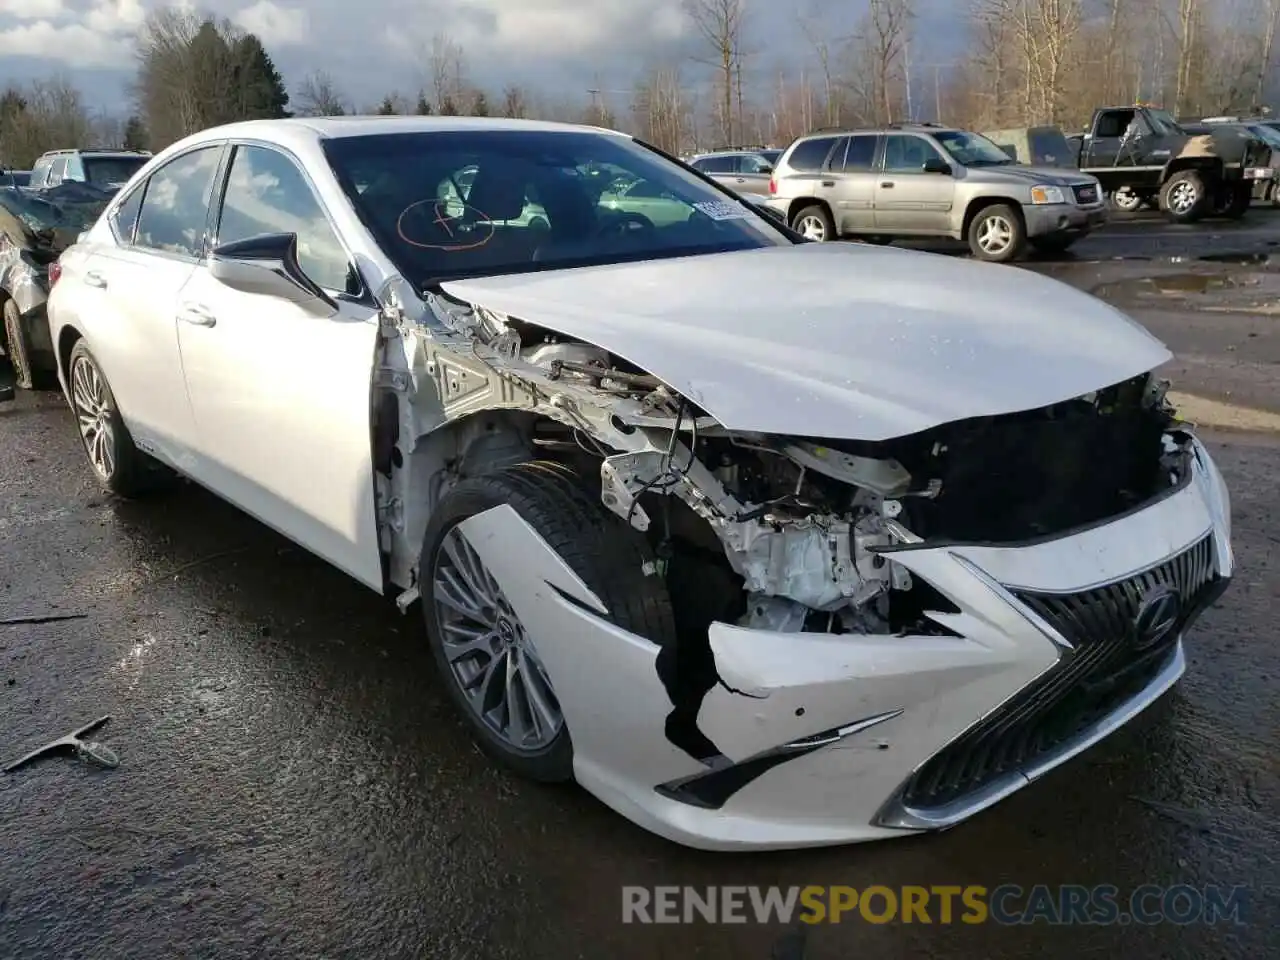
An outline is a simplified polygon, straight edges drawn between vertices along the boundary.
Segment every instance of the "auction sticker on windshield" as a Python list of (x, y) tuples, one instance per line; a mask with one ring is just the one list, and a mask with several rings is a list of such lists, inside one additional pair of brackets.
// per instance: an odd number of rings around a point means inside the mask
[(720, 221), (746, 218), (746, 210), (739, 205), (725, 201), (705, 201), (694, 204), (695, 209), (714, 220)]

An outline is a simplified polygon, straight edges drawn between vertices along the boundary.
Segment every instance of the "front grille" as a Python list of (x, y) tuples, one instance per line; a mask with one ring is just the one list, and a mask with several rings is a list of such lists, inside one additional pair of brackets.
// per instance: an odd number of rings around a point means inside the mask
[[(1160, 565), (1116, 583), (1069, 595), (1014, 591), (1015, 595), (1057, 630), (1074, 646), (1048, 671), (929, 760), (907, 781), (903, 800), (916, 810), (938, 807), (968, 795), (1001, 776), (1025, 768), (1050, 751), (1072, 740), (1146, 686), (1169, 659), (1181, 631), (1218, 593), (1212, 538), (1208, 537)], [(1135, 620), (1149, 590), (1170, 587), (1182, 602), (1177, 626), (1155, 643), (1144, 647), (1137, 642)]]
[(1086, 184), (1073, 186), (1073, 191), (1077, 204), (1084, 205), (1091, 205), (1099, 202), (1099, 191), (1097, 186), (1092, 184)]

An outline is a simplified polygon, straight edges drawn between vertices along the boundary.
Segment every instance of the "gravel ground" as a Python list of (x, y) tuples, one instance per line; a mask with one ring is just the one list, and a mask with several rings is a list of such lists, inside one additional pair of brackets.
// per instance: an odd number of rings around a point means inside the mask
[[(732, 857), (691, 852), (641, 832), (576, 789), (541, 788), (498, 774), (472, 746), (437, 685), (418, 625), (375, 595), (199, 489), (186, 488), (145, 505), (108, 500), (93, 484), (62, 399), (47, 394), (0, 406), (0, 619), (28, 614), (77, 618), (0, 627), (0, 762), (108, 713), (112, 721), (97, 736), (122, 757), (114, 772), (56, 759), (0, 779), (0, 958), (237, 957), (715, 958), (1102, 957), (1274, 957), (1280, 770), (1276, 762), (1280, 654), (1272, 615), (1280, 588), (1275, 569), (1280, 434), (1211, 430), (1206, 434), (1232, 489), (1239, 574), (1231, 590), (1191, 633), (1187, 678), (1137, 722), (1056, 773), (968, 823), (941, 835), (831, 850)], [(1177, 883), (1248, 885), (1254, 894), (1245, 926), (1057, 927), (871, 925), (858, 921), (791, 932), (756, 925), (637, 927), (619, 923), (623, 884), (1112, 884)], [(1206, 310), (1219, 300), (1144, 300), (1141, 278), (1172, 266), (1111, 259), (1118, 246), (1164, 256), (1165, 233), (1190, 250), (1189, 234), (1149, 223), (1150, 244), (1105, 235), (1084, 242), (1075, 261), (1040, 267), (1082, 287), (1137, 282), (1106, 291), (1175, 348), (1178, 387), (1223, 403), (1277, 411), (1276, 364), (1280, 357), (1274, 317)], [(1265, 228), (1232, 231), (1232, 242), (1266, 248)]]

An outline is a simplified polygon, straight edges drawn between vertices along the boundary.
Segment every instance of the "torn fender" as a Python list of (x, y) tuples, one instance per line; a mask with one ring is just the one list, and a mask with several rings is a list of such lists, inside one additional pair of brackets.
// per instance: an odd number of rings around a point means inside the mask
[(499, 583), (525, 628), (552, 683), (574, 745), (574, 772), (578, 782), (625, 815), (636, 816), (631, 800), (636, 780), (653, 785), (702, 770), (704, 766), (666, 739), (664, 723), (673, 706), (659, 677), (657, 666), (658, 645), (607, 622), (604, 605), (568, 565), (512, 507), (503, 505), (466, 519), (461, 525), (462, 532)]

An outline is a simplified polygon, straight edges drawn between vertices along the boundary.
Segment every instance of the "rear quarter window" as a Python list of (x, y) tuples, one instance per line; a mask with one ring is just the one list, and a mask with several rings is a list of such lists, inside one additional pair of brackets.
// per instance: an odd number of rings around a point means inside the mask
[(796, 144), (787, 158), (786, 163), (794, 172), (815, 172), (821, 170), (838, 137), (808, 139)]

